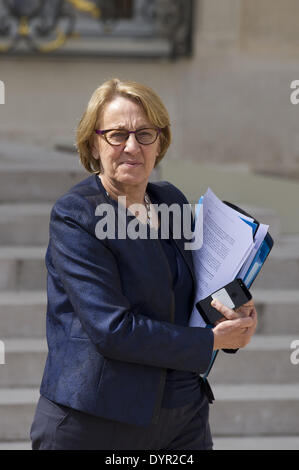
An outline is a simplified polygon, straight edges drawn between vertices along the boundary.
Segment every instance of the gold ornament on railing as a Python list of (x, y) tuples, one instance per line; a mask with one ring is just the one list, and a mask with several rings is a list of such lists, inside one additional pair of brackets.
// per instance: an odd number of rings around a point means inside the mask
[[(53, 26), (44, 28), (43, 21), (43, 10), (46, 5), (46, 0), (7, 0), (3, 3), (7, 11), (7, 17), (2, 17), (7, 23), (8, 31), (12, 22), (16, 22), (15, 34), (8, 38), (7, 43), (0, 43), (0, 53), (5, 53), (14, 49), (19, 42), (23, 40), (27, 43), (30, 49), (43, 53), (50, 53), (62, 47), (68, 39), (81, 37), (74, 31), (75, 17), (70, 8), (88, 14), (97, 21), (101, 16), (101, 10), (94, 2), (86, 0), (60, 0), (53, 12), (53, 16), (51, 19)], [(31, 28), (31, 21), (37, 18), (40, 23), (35, 23), (35, 29), (40, 31), (38, 36)], [(58, 26), (60, 19), (67, 20), (67, 25), (63, 30)], [(43, 40), (48, 35), (53, 37), (47, 41)], [(66, 7), (69, 3), (69, 9)]]
[[(92, 55), (98, 56), (103, 55), (122, 56), (128, 54), (135, 57), (140, 55), (139, 43), (136, 50), (135, 44), (140, 38), (141, 48), (145, 47), (147, 57), (156, 56), (175, 58), (182, 56), (190, 56), (192, 52), (192, 30), (193, 6), (197, 0), (138, 0), (138, 9), (136, 0), (5, 0), (0, 0), (0, 54), (13, 53), (19, 54), (38, 53), (45, 54), (57, 51), (59, 55), (77, 54)], [(131, 38), (130, 42), (125, 41), (121, 48), (106, 48), (106, 38), (111, 38), (114, 44), (116, 40)], [(160, 49), (153, 40), (158, 39), (164, 46)], [(152, 46), (152, 50), (148, 48), (148, 44)]]
[(85, 0), (67, 0), (70, 4), (78, 10), (87, 13), (91, 14), (92, 18), (99, 19), (101, 15), (101, 12), (98, 6), (93, 3), (93, 2)]

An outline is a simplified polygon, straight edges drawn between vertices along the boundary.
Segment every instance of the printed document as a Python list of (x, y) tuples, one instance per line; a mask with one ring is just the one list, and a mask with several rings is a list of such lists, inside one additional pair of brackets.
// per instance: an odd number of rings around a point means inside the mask
[[(202, 237), (203, 242), (200, 248), (192, 251), (195, 275), (196, 277), (196, 302), (203, 299), (209, 295), (235, 279), (254, 248), (253, 234), (252, 227), (240, 218), (241, 214), (231, 208), (218, 199), (211, 189), (209, 188), (203, 197), (203, 201), (199, 209), (195, 225), (195, 231), (199, 231), (196, 236)], [(200, 326), (204, 327), (205, 323), (195, 306), (191, 315), (189, 325), (192, 326)]]

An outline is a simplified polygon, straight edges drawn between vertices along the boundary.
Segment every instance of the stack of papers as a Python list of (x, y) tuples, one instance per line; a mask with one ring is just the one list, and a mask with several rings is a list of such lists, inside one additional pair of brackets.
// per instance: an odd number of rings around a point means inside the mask
[(260, 255), (261, 247), (268, 232), (269, 225), (257, 224), (255, 220), (234, 209), (220, 200), (210, 188), (199, 200), (196, 213), (195, 232), (195, 238), (202, 241), (201, 246), (192, 251), (196, 283), (195, 306), (190, 317), (189, 326), (205, 327), (206, 325), (197, 308), (196, 303), (205, 298), (235, 279), (240, 277), (249, 288), (264, 260), (260, 262), (255, 261)]

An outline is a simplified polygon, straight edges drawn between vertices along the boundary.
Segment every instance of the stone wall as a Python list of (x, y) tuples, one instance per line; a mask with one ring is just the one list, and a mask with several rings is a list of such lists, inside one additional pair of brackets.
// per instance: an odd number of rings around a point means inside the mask
[(294, 53), (299, 39), (299, 30), (296, 26), (299, 11), (299, 3), (294, 0), (198, 0), (195, 19), (194, 56), (189, 59), (182, 59), (176, 62), (158, 61), (86, 59), (22, 58), (0, 58), (0, 78), (6, 84), (6, 104), (0, 107), (0, 137), (43, 144), (49, 147), (61, 142), (71, 144), (74, 140), (74, 131), (92, 91), (103, 81), (113, 76), (140, 81), (150, 85), (161, 95), (170, 112), (174, 137), (169, 159), (189, 159), (203, 162), (244, 164), (255, 170), (294, 176), (299, 175), (299, 133), (298, 128), (299, 108), (290, 103), (290, 82), (299, 78), (298, 59)]

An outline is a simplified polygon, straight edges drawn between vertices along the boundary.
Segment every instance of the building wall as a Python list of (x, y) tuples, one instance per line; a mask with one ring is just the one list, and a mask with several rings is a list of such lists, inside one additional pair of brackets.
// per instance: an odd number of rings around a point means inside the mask
[(298, 26), (299, 4), (297, 0), (287, 0), (283, 1), (275, 0), (243, 0), (241, 12), (241, 27), (240, 29), (244, 48), (252, 49), (256, 53), (260, 50), (274, 53), (277, 55), (291, 56), (296, 57), (299, 44), (299, 30)]
[(50, 147), (58, 143), (73, 143), (76, 125), (93, 90), (105, 80), (114, 76), (141, 81), (153, 87), (162, 97), (170, 112), (174, 139), (168, 158), (179, 159), (189, 159), (203, 162), (245, 164), (254, 169), (291, 175), (299, 174), (299, 132), (298, 128), (299, 108), (290, 103), (290, 82), (299, 78), (299, 65), (296, 55), (299, 37), (299, 29), (296, 25), (299, 11), (298, 0), (197, 0), (193, 57), (175, 62), (163, 61), (106, 60), (102, 59), (0, 58), (0, 78), (6, 84), (6, 104), (0, 108), (0, 137), (40, 143)]

